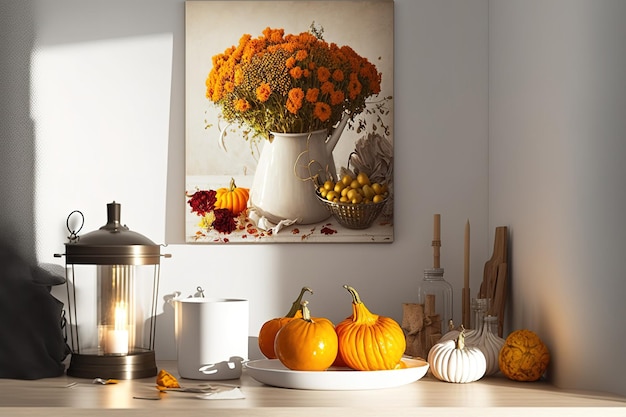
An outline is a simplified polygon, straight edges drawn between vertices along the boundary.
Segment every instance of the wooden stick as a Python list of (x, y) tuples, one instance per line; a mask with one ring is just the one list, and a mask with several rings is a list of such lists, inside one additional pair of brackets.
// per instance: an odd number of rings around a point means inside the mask
[(425, 298), (424, 308), (424, 312), (425, 316), (434, 316), (436, 313), (436, 299), (435, 295), (431, 294), (427, 294)]
[(440, 268), (440, 248), (441, 244), (440, 225), (440, 214), (434, 214), (434, 225), (432, 246), (433, 248), (433, 268)]
[(462, 320), (463, 326), (467, 329), (471, 329), (471, 307), (470, 302), (471, 296), (469, 288), (463, 288), (462, 293), (463, 308), (462, 313)]
[(464, 285), (462, 293), (462, 322), (465, 328), (470, 328), (470, 258), (470, 224), (468, 219), (465, 226), (464, 253)]

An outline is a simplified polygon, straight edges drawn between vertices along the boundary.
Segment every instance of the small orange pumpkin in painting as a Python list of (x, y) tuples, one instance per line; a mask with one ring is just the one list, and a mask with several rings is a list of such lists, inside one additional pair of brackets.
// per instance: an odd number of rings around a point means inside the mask
[(245, 210), (246, 210), (249, 197), (249, 189), (236, 186), (234, 179), (231, 178), (230, 185), (228, 188), (219, 188), (216, 192), (216, 201), (213, 207), (220, 209), (227, 209), (232, 212), (236, 216)]

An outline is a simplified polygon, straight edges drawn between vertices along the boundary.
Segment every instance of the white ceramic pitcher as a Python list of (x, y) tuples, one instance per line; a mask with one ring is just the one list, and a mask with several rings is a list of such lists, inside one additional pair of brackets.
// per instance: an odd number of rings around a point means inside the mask
[(272, 133), (273, 138), (265, 142), (259, 159), (250, 193), (250, 207), (260, 215), (267, 218), (275, 224), (283, 220), (294, 220), (300, 224), (314, 224), (326, 219), (331, 215), (315, 196), (315, 177), (319, 177), (322, 183), (327, 179), (337, 179), (333, 151), (350, 117), (346, 114), (330, 136), (326, 130), (300, 134), (292, 133)]

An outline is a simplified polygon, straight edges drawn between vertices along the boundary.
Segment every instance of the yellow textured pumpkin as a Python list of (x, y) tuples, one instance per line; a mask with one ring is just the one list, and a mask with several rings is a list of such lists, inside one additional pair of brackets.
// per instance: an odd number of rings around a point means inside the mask
[(335, 326), (338, 338), (340, 359), (349, 367), (356, 370), (367, 371), (395, 369), (402, 366), (400, 362), (406, 347), (406, 341), (403, 331), (398, 323), (391, 318), (371, 313), (361, 301), (359, 296), (354, 288), (344, 285), (353, 297), (352, 306), (354, 313)]
[(503, 374), (510, 379), (517, 381), (536, 381), (545, 373), (550, 361), (550, 354), (548, 348), (534, 332), (525, 329), (512, 332), (506, 339), (503, 347), (501, 348), (498, 359), (500, 369)]
[(235, 216), (246, 210), (249, 197), (249, 189), (236, 186), (234, 179), (231, 178), (231, 180), (229, 188), (219, 188), (216, 192), (216, 201), (213, 207), (220, 209), (227, 209), (232, 212)]

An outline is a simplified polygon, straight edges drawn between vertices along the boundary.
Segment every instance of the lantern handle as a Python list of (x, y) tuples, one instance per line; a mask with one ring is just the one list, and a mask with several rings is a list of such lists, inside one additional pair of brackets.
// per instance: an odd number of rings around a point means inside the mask
[(197, 286), (197, 292), (194, 296), (194, 297), (198, 297), (203, 298), (206, 296), (204, 294), (204, 290), (201, 286)]
[[(70, 234), (68, 238), (71, 244), (72, 243), (78, 242), (79, 238), (78, 234), (82, 229), (84, 225), (84, 216), (82, 212), (78, 210), (73, 210), (68, 216), (66, 222), (66, 226)], [(80, 227), (76, 230), (72, 230), (70, 226), (70, 220), (71, 216), (76, 213), (77, 213), (81, 216), (81, 220)]]

